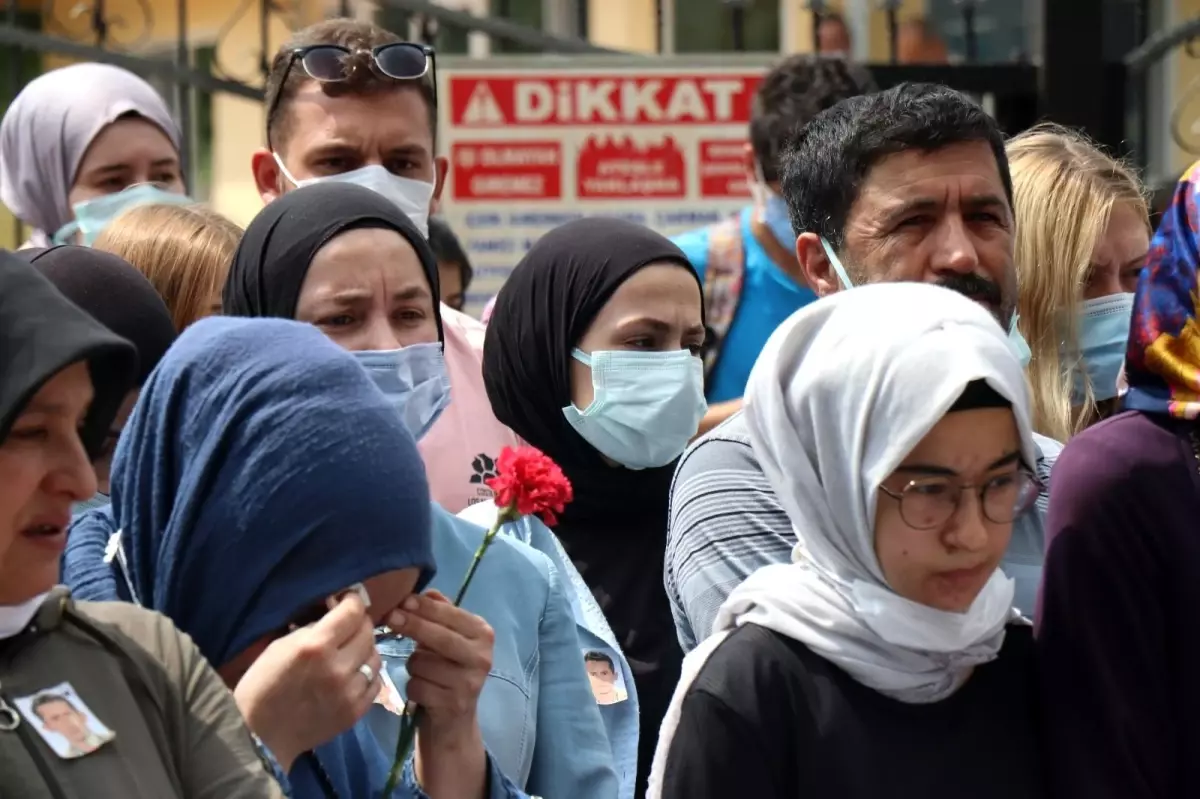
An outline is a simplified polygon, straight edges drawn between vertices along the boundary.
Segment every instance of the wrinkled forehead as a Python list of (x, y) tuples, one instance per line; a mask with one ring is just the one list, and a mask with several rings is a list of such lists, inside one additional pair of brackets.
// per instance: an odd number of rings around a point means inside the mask
[(368, 92), (338, 91), (339, 84), (323, 84), (311, 79), (301, 86), (286, 105), (286, 147), (305, 150), (334, 146), (356, 151), (363, 155), (408, 150), (415, 150), (431, 158), (434, 147), (433, 123), (429, 107), (416, 83), (400, 83)]
[(984, 141), (955, 143), (933, 151), (912, 149), (886, 155), (871, 165), (861, 182), (848, 221), (864, 222), (879, 221), (886, 216), (915, 206), (923, 210), (943, 212), (954, 209), (969, 209), (974, 206), (991, 205), (1011, 216), (1011, 208), (998, 162), (989, 144)]

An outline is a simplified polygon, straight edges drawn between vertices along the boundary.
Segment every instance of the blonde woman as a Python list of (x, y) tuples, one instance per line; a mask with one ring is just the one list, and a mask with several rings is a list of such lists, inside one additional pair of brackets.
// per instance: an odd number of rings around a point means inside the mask
[(1083, 135), (1055, 126), (1038, 126), (1012, 139), (1007, 146), (1014, 191), (1019, 298), (1019, 329), (1030, 346), (1031, 359), (1027, 372), (1031, 386), (1035, 429), (1043, 435), (1065, 442), (1081, 429), (1117, 410), (1117, 385), (1123, 363), (1136, 283), (1149, 247), (1150, 231), (1147, 205), (1139, 179), (1128, 167), (1104, 154)]
[(181, 331), (198, 320), (221, 312), (221, 293), (232, 258), (243, 232), (236, 224), (206, 206), (191, 203), (187, 205), (146, 205), (129, 210), (115, 219), (96, 240), (95, 247), (122, 257), (146, 276), (167, 304), (177, 331)]

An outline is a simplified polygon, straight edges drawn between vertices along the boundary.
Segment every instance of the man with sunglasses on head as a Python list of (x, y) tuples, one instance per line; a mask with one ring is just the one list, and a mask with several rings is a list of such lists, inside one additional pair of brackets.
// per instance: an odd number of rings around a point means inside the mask
[(369, 187), (397, 203), (424, 232), (429, 214), (435, 211), (447, 171), (447, 159), (435, 156), (436, 92), (432, 49), (404, 41), (371, 23), (334, 18), (301, 30), (275, 54), (266, 84), (266, 148), (256, 151), (251, 160), (256, 185), (265, 203), (294, 188), (325, 180), (350, 182)]

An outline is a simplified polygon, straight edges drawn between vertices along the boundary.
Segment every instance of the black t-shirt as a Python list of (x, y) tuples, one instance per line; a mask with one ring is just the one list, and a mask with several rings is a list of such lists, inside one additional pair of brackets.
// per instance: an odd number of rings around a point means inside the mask
[(999, 658), (978, 668), (964, 686), (947, 700), (928, 704), (902, 703), (864, 686), (801, 643), (756, 625), (746, 624), (729, 635), (710, 656), (685, 696), (680, 724), (670, 746), (664, 781), (663, 799), (750, 797), (765, 799), (1029, 799), (1045, 796), (1039, 748), (1032, 628), (1010, 625)]

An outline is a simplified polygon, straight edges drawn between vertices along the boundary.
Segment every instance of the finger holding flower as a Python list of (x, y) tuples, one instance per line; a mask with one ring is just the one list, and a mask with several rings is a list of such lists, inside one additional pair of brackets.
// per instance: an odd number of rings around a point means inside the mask
[(409, 701), (422, 708), (416, 735), (416, 772), (421, 785), (430, 796), (473, 796), (482, 791), (486, 767), (486, 756), (476, 716), (479, 695), (491, 669), (494, 639), (493, 629), (483, 619), (455, 606), (441, 592), (431, 591), (424, 595), (411, 597), (388, 618), (389, 627), (417, 643), (407, 665), (409, 678), (406, 691)]
[[(416, 741), (418, 776), (425, 791), (436, 797), (427, 778), (447, 787), (445, 795), (470, 796), (482, 791), (482, 784), (469, 779), (461, 767), (463, 754), (480, 757), (480, 780), (485, 772), (486, 756), (476, 718), (477, 699), (491, 667), (494, 633), (484, 620), (458, 608), (487, 550), (503, 525), (535, 513), (549, 526), (554, 524), (574, 495), (569, 481), (554, 461), (533, 447), (504, 448), (497, 462), (497, 476), (486, 481), (494, 492), (498, 516), (485, 536), (452, 603), (435, 590), (406, 601), (403, 609), (389, 616), (389, 627), (418, 643), (408, 663), (409, 681), (408, 694), (410, 712), (403, 717), (395, 757), (384, 795), (390, 797)], [(438, 751), (454, 752), (459, 766), (456, 773), (444, 774), (435, 767)]]

